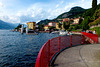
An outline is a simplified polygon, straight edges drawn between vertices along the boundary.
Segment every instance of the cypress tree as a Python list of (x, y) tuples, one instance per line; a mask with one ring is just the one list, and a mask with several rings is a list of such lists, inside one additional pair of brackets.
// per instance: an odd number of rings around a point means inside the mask
[(92, 0), (92, 8), (95, 10), (97, 7), (97, 0)]

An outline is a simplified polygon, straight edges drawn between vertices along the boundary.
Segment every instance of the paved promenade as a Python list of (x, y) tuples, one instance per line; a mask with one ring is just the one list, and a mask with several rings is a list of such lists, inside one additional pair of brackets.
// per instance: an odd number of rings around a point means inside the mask
[(69, 48), (60, 53), (57, 57), (54, 63), (54, 67), (100, 67), (100, 44), (90, 44), (88, 45), (83, 45)]

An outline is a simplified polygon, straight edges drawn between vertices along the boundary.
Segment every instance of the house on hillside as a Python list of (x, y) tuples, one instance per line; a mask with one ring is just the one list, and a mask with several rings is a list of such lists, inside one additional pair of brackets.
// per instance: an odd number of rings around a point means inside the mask
[(55, 27), (56, 29), (56, 26), (57, 22), (49, 22), (48, 25), (45, 25), (44, 28), (45, 31), (48, 31), (50, 27)]
[(62, 27), (62, 23), (61, 25), (62, 21), (60, 24), (61, 26), (61, 28), (59, 28), (59, 23), (56, 23), (56, 29), (61, 29)]
[[(56, 24), (56, 29), (61, 29), (64, 30), (63, 24), (65, 23), (67, 25), (70, 20), (69, 18), (65, 18), (63, 19), (58, 19), (59, 21), (60, 22)], [(61, 27), (59, 28), (59, 23)]]
[(68, 18), (64, 18), (63, 21), (64, 22), (68, 23), (70, 19)]
[(51, 26), (56, 27), (56, 23), (58, 22), (50, 22), (49, 21), (48, 26)]
[(83, 18), (82, 18), (78, 17), (80, 18), (70, 19), (72, 21), (71, 24), (71, 25), (80, 24), (80, 20), (83, 20)]

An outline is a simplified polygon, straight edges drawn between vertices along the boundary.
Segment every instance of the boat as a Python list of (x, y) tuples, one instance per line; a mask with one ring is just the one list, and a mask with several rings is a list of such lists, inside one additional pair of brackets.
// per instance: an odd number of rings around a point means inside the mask
[(59, 35), (63, 36), (64, 35), (68, 35), (68, 31), (66, 30), (67, 31), (61, 30), (59, 33)]
[(54, 32), (50, 32), (53, 34), (59, 34), (59, 31), (52, 31)]
[(72, 35), (74, 33), (69, 32), (66, 30), (67, 31), (61, 30), (59, 33), (59, 35), (63, 36), (66, 35)]

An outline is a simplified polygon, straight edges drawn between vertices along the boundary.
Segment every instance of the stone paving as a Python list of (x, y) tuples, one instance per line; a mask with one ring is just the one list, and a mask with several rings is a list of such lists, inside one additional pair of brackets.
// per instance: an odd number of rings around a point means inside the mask
[(53, 66), (56, 67), (100, 67), (100, 44), (91, 44), (87, 45), (83, 45), (69, 48), (60, 53), (57, 57), (55, 61)]

